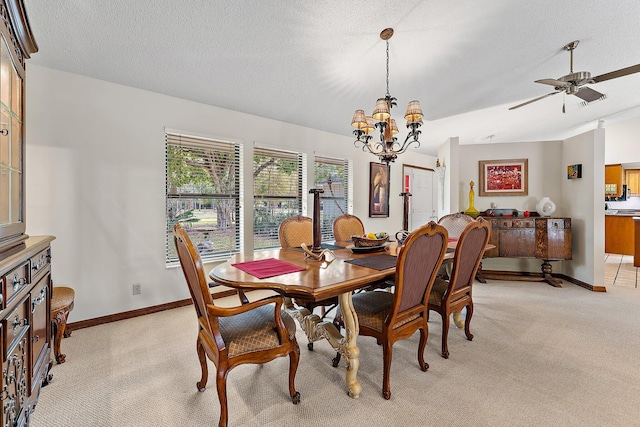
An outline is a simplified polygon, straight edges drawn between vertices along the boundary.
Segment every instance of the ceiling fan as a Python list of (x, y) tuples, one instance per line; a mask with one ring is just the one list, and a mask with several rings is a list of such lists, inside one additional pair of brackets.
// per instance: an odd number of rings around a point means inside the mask
[[(561, 92), (570, 95), (574, 95), (582, 99), (584, 105), (597, 100), (605, 99), (607, 96), (585, 85), (597, 83), (635, 73), (640, 72), (640, 64), (621, 69), (600, 75), (592, 78), (591, 73), (586, 71), (573, 72), (573, 50), (579, 45), (579, 40), (575, 40), (562, 48), (570, 52), (570, 73), (557, 79), (545, 79), (537, 80), (534, 82), (554, 86), (555, 91), (509, 108), (509, 110), (513, 110)], [(563, 102), (563, 114), (565, 111), (565, 107)]]

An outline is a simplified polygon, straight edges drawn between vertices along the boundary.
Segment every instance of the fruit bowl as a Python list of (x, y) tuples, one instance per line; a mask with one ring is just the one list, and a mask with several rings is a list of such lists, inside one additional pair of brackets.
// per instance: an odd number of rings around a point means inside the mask
[(387, 242), (389, 238), (388, 234), (385, 237), (373, 239), (364, 237), (364, 236), (353, 235), (351, 237), (355, 247), (369, 247), (380, 246)]

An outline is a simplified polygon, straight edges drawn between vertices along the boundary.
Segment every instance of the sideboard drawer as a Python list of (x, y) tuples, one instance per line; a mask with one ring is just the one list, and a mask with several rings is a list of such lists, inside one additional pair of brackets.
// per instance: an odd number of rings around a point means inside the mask
[(37, 281), (39, 275), (46, 270), (46, 269), (50, 264), (50, 247), (38, 253), (36, 256), (35, 256), (30, 259), (31, 267), (31, 272), (30, 283)]
[(1, 307), (4, 309), (11, 301), (14, 296), (29, 283), (29, 262), (25, 262), (18, 267), (12, 270), (3, 276), (1, 280), (2, 284), (2, 296)]
[(517, 220), (509, 219), (502, 219), (497, 221), (497, 228), (505, 229), (508, 228), (535, 228), (534, 220), (530, 220), (516, 219)]
[(3, 319), (3, 328), (5, 333), (4, 342), (5, 343), (4, 348), (10, 351), (16, 340), (23, 336), (25, 331), (29, 328), (29, 317), (30, 311), (28, 305), (30, 302), (29, 295), (27, 295), (24, 301), (18, 304), (14, 310), (7, 317)]

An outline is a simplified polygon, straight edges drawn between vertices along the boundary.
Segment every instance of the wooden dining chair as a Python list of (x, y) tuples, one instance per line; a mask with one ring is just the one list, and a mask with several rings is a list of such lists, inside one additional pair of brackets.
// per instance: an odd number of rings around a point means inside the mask
[(313, 229), (312, 218), (300, 215), (298, 215), (285, 219), (280, 225), (278, 231), (279, 241), (282, 248), (290, 248), (301, 247), (301, 243), (305, 243), (309, 248), (313, 243)]
[(174, 240), (184, 275), (189, 288), (198, 319), (198, 333), (196, 344), (202, 375), (197, 387), (201, 393), (205, 390), (208, 378), (207, 357), (216, 365), (216, 385), (220, 406), (219, 426), (227, 426), (228, 418), (228, 409), (226, 385), (228, 372), (237, 366), (248, 363), (261, 364), (288, 355), (290, 359), (289, 370), (289, 393), (294, 404), (300, 403), (300, 395), (295, 389), (294, 381), (299, 361), (300, 350), (295, 337), (296, 326), (292, 318), (282, 311), (283, 297), (276, 296), (245, 304), (236, 307), (224, 308), (214, 305), (203, 268), (202, 260), (187, 234), (180, 225), (176, 224), (173, 231)]
[(449, 214), (443, 216), (438, 220), (438, 224), (446, 228), (449, 236), (449, 238), (459, 238), (461, 234), (465, 228), (470, 222), (474, 221), (474, 218), (468, 215), (458, 212)]
[[(365, 229), (361, 220), (356, 216), (346, 213), (335, 218), (333, 224), (333, 233), (336, 246), (348, 246), (352, 244), (351, 236), (355, 235), (361, 236), (365, 234)], [(370, 286), (359, 291), (368, 291), (383, 288), (388, 288), (389, 284), (383, 280), (381, 281), (373, 282)]]
[[(297, 215), (286, 219), (280, 224), (278, 232), (280, 244), (283, 249), (295, 248), (300, 247), (303, 242), (310, 247), (313, 239), (312, 218), (300, 215)], [(311, 314), (316, 307), (322, 307), (322, 317), (326, 316), (326, 314), (338, 305), (338, 297), (317, 301), (304, 300), (299, 298), (292, 299), (296, 305), (305, 307)], [(313, 351), (313, 342), (309, 341), (307, 346), (310, 351)]]
[(351, 236), (356, 235), (360, 236), (364, 235), (365, 229), (361, 220), (356, 216), (346, 213), (335, 218), (333, 224), (333, 235), (337, 246), (347, 246), (352, 244)]
[(443, 358), (448, 358), (449, 354), (447, 342), (450, 322), (450, 315), (455, 312), (459, 312), (466, 307), (466, 313), (464, 325), (465, 334), (469, 342), (474, 338), (470, 331), (470, 323), (473, 313), (472, 285), (490, 235), (489, 223), (481, 217), (467, 224), (458, 240), (453, 260), (452, 269), (449, 281), (437, 276), (428, 301), (428, 309), (438, 312), (442, 318), (442, 345), (441, 354)]
[[(354, 294), (352, 300), (357, 316), (361, 335), (374, 337), (383, 349), (383, 381), (382, 394), (385, 399), (390, 399), (390, 369), (392, 358), (392, 346), (397, 340), (409, 338), (419, 329), (420, 337), (418, 352), (418, 364), (424, 372), (430, 367), (424, 360), (424, 352), (428, 336), (427, 311), (427, 301), (438, 270), (441, 264), (447, 248), (448, 236), (445, 228), (432, 221), (409, 234), (399, 252), (396, 263), (395, 283), (394, 292), (377, 291)], [(338, 324), (342, 325), (341, 312), (339, 310), (336, 317)], [(339, 352), (334, 360), (334, 366), (338, 365), (340, 355)]]
[[(474, 221), (474, 218), (468, 215), (458, 212), (450, 214), (442, 216), (437, 223), (443, 226), (448, 230), (449, 238), (459, 238), (462, 232), (470, 222)], [(452, 260), (446, 260), (442, 265), (438, 274), (442, 278), (446, 280), (450, 278), (452, 266)], [(462, 326), (460, 322), (455, 324)]]

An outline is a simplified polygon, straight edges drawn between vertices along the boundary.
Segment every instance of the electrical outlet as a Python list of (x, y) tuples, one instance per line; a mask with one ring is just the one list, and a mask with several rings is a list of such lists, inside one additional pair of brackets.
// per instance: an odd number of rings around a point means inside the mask
[(141, 294), (141, 283), (135, 283), (132, 285), (133, 291), (133, 295), (137, 295)]

